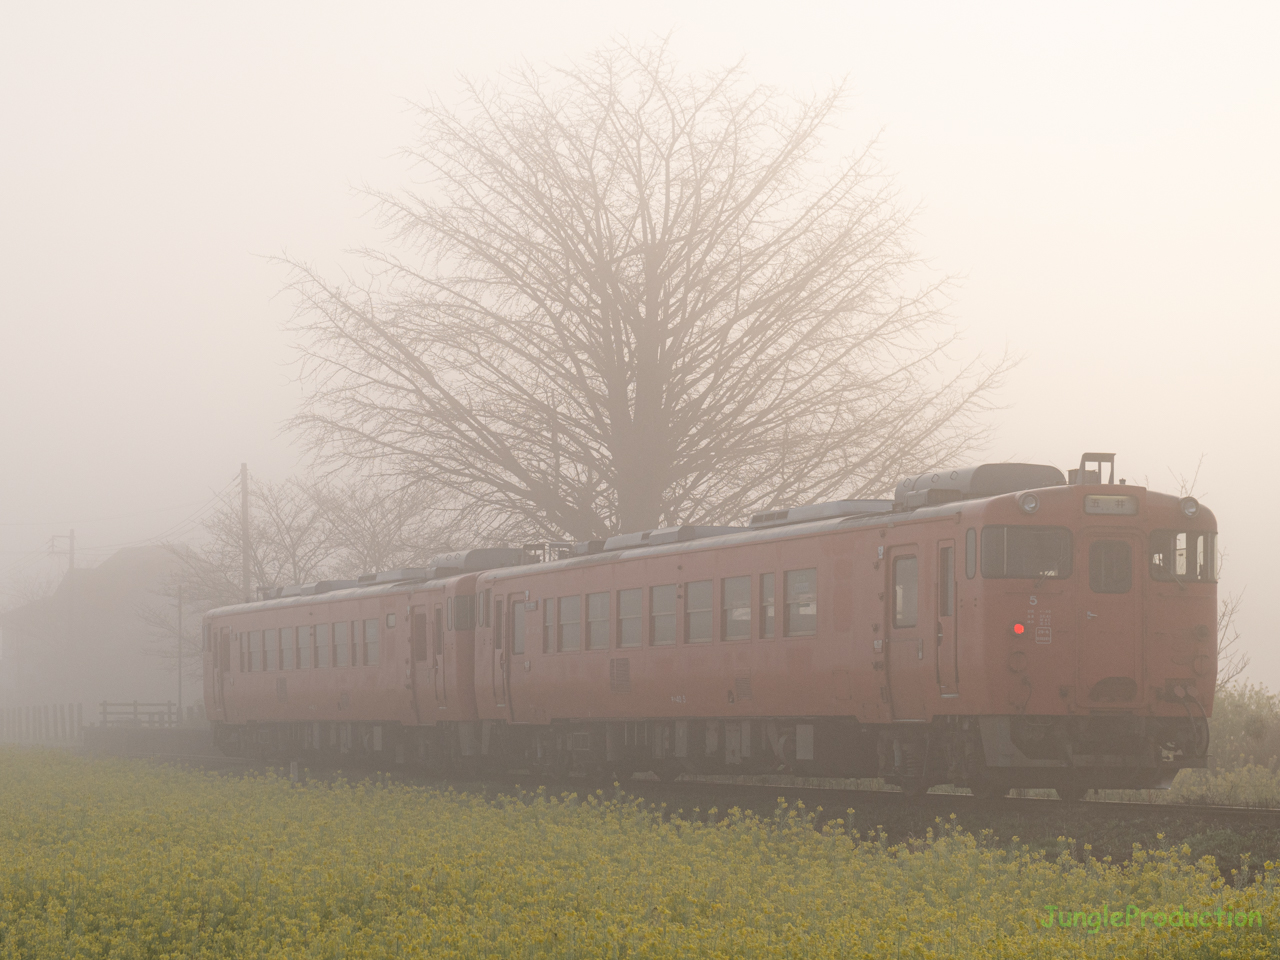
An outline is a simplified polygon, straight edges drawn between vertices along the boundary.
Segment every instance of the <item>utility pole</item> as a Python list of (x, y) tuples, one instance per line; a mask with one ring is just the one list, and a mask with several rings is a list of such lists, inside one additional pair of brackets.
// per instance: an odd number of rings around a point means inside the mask
[(183, 628), (183, 584), (179, 581), (178, 588), (177, 606), (178, 664), (178, 722), (180, 727), (183, 719), (183, 647), (184, 643)]
[(242, 591), (245, 602), (251, 602), (252, 598), (250, 591), (250, 545), (249, 522), (249, 493), (247, 463), (242, 463), (240, 480), (241, 488), (241, 528), (242, 550)]

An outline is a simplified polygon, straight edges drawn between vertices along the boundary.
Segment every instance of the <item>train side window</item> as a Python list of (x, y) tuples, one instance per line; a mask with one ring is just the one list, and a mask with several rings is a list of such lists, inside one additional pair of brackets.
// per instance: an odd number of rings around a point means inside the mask
[(410, 642), (413, 659), (417, 662), (425, 661), (428, 657), (428, 650), (427, 625), (428, 619), (425, 606), (414, 606), (410, 613)]
[(642, 645), (642, 590), (637, 588), (618, 591), (618, 647), (638, 647)]
[(298, 645), (298, 669), (308, 669), (312, 667), (314, 650), (313, 646), (312, 627), (308, 626), (297, 627)]
[(433, 637), (433, 655), (437, 657), (443, 656), (443, 643), (444, 629), (443, 606), (436, 603), (434, 612)]
[(263, 648), (262, 631), (250, 631), (249, 636), (250, 658), (250, 672), (259, 672), (263, 670)]
[(453, 629), (453, 597), (447, 597), (445, 605), (446, 615), (446, 626), (449, 630)]
[(939, 549), (938, 608), (938, 617), (950, 617), (954, 615), (955, 584), (954, 557), (954, 547), (946, 546)]
[(1132, 586), (1132, 552), (1129, 542), (1120, 540), (1098, 540), (1090, 544), (1089, 555), (1089, 574), (1091, 590), (1096, 593), (1119, 594), (1129, 593)]
[(510, 620), (511, 640), (511, 650), (513, 654), (525, 654), (525, 631), (526, 627), (525, 620), (526, 604), (523, 600), (512, 603)]
[(225, 672), (230, 672), (231, 665), (230, 646), (230, 629), (224, 626), (221, 630), (221, 637), (219, 653), (221, 669)]
[(554, 598), (547, 598), (542, 602), (543, 612), (542, 649), (543, 653), (551, 653), (554, 628), (554, 612), (555, 602)]
[(713, 581), (706, 580), (687, 583), (685, 587), (685, 642), (710, 642), (712, 638)]
[(246, 647), (243, 633), (239, 632), (235, 635), (239, 664), (239, 672), (242, 673), (246, 672)]
[(965, 570), (967, 579), (971, 579), (976, 575), (977, 569), (977, 532), (975, 528), (970, 528), (966, 531), (965, 544)]
[(816, 586), (816, 567), (802, 570), (786, 571), (784, 575), (785, 600), (784, 615), (784, 635), (788, 637), (816, 635), (817, 617)]
[(295, 670), (296, 654), (296, 630), (292, 627), (281, 628), (281, 670)]
[(610, 601), (610, 594), (606, 592), (599, 592), (587, 595), (587, 649), (592, 650), (609, 649)]
[(315, 665), (317, 668), (333, 666), (332, 645), (331, 639), (332, 633), (331, 623), (321, 623), (314, 626), (315, 633), (316, 653)]
[(346, 667), (351, 665), (351, 623), (343, 621), (333, 624), (333, 641), (336, 667)]
[(741, 576), (722, 580), (722, 623), (721, 636), (722, 640), (736, 640), (749, 639), (751, 635), (751, 576)]
[(377, 666), (380, 662), (381, 645), (380, 640), (379, 619), (364, 619), (364, 665)]
[(673, 584), (650, 587), (650, 643), (654, 645), (664, 645), (676, 643), (677, 623), (676, 618), (677, 614), (676, 607), (677, 586)]
[(771, 573), (761, 574), (760, 580), (761, 584), (760, 597), (761, 610), (760, 614), (761, 630), (760, 637), (767, 639), (775, 637), (775, 575)]
[(582, 599), (580, 595), (561, 597), (558, 602), (559, 612), (559, 626), (557, 650), (564, 652), (573, 652), (581, 649), (581, 616)]
[(269, 629), (264, 632), (264, 645), (265, 649), (264, 670), (271, 671), (278, 669), (279, 661), (279, 629)]
[(488, 628), (491, 624), (491, 608), (492, 596), (491, 589), (487, 589), (483, 591), (481, 615), (483, 621), (481, 625)]
[(1201, 533), (1167, 530), (1158, 530), (1151, 533), (1149, 550), (1151, 578), (1160, 581), (1176, 581), (1215, 582), (1217, 578), (1217, 536), (1211, 532)]
[(504, 605), (502, 596), (499, 596), (494, 599), (493, 608), (493, 640), (495, 650), (502, 650), (504, 642), (503, 619)]
[(903, 556), (894, 559), (893, 578), (894, 582), (893, 595), (893, 627), (898, 628), (916, 627), (918, 616), (918, 565), (916, 556)]

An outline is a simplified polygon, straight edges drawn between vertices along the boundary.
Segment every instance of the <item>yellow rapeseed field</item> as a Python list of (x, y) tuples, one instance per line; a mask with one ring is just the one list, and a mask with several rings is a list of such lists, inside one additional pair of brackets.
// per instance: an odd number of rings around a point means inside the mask
[(1267, 864), (1249, 883), (1225, 883), (1211, 861), (1187, 862), (1184, 849), (1137, 850), (1129, 864), (1053, 859), (945, 824), (919, 844), (891, 846), (881, 836), (853, 835), (837, 822), (817, 830), (805, 811), (783, 806), (766, 819), (729, 811), (700, 823), (662, 817), (634, 802), (537, 796), (496, 802), (453, 793), (374, 783), (299, 786), (275, 777), (224, 777), (124, 761), (91, 761), (57, 754), (0, 750), (0, 955), (6, 958), (333, 957), (897, 958), (902, 957), (1275, 957), (1280, 894)]

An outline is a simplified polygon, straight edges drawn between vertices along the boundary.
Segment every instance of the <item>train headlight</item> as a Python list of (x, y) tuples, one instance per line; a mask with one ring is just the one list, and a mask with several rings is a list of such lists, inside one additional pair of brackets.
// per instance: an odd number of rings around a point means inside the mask
[(1021, 496), (1018, 501), (1020, 507), (1023, 512), (1029, 514), (1035, 513), (1038, 509), (1039, 505), (1038, 497), (1032, 493), (1026, 493)]
[(1189, 518), (1197, 516), (1199, 508), (1198, 501), (1192, 497), (1185, 497), (1180, 500), (1180, 506), (1183, 513)]

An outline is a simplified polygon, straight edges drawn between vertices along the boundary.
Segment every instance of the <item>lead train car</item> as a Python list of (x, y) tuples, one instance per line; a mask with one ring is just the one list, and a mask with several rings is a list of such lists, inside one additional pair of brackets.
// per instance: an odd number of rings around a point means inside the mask
[[(206, 695), (224, 749), (285, 756), (308, 752), (381, 752), (389, 762), (468, 763), (492, 769), (585, 770), (617, 775), (788, 771), (813, 776), (882, 777), (911, 791), (949, 782), (983, 793), (1037, 785), (1074, 797), (1089, 788), (1166, 785), (1179, 768), (1204, 766), (1216, 668), (1216, 527), (1212, 513), (1194, 502), (1115, 482), (1113, 459), (1097, 454), (1097, 470), (1079, 469), (1070, 485), (1055, 467), (999, 463), (906, 479), (890, 501), (845, 501), (759, 515), (748, 529), (675, 528), (579, 546), (580, 555), (545, 563), (521, 563), (517, 551), (471, 551), (438, 560), (423, 582), (377, 584), (222, 608), (207, 615)], [(349, 648), (340, 666), (331, 646), (338, 624)]]

